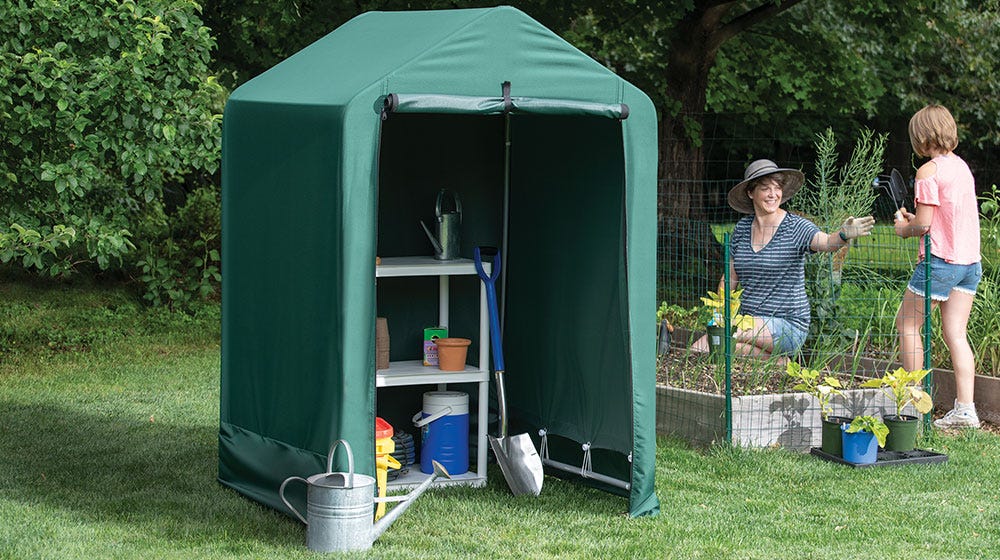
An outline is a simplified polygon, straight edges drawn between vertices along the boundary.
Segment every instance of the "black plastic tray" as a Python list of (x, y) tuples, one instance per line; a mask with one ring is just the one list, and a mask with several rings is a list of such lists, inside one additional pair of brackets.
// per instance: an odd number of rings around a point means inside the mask
[(948, 462), (948, 455), (920, 449), (905, 452), (891, 451), (878, 451), (876, 463), (866, 464), (857, 464), (849, 462), (840, 457), (833, 456), (816, 447), (812, 447), (809, 452), (818, 458), (856, 468), (862, 468), (892, 466), (899, 466), (913, 464), (931, 464)]

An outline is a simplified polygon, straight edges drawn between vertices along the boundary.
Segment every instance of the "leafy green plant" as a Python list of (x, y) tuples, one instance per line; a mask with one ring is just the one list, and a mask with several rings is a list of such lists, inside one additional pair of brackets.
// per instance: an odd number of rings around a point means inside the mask
[(884, 447), (886, 438), (889, 432), (888, 428), (883, 421), (873, 416), (866, 415), (855, 417), (846, 430), (847, 433), (854, 433), (866, 431), (874, 434), (878, 442), (879, 447)]
[[(984, 274), (977, 289), (977, 295), (973, 303), (973, 308), (969, 323), (969, 340), (976, 358), (976, 367), (977, 373), (996, 377), (1000, 377), (1000, 271), (995, 269)], [(943, 341), (936, 346), (943, 347)]]
[[(987, 375), (1000, 376), (1000, 191), (995, 184), (979, 197), (983, 274), (973, 306), (968, 326), (970, 343), (973, 347), (976, 358), (977, 372)], [(943, 340), (938, 340), (937, 348), (943, 347)]]
[(786, 373), (798, 382), (793, 386), (794, 390), (805, 392), (815, 397), (820, 405), (822, 419), (826, 420), (833, 411), (831, 403), (833, 396), (843, 394), (840, 390), (842, 386), (839, 380), (830, 376), (821, 376), (819, 370), (806, 368), (795, 362), (790, 361), (786, 366)]
[[(74, 228), (61, 225), (56, 225), (49, 231), (43, 234), (36, 230), (24, 227), (17, 223), (11, 223), (9, 231), (0, 231), (0, 262), (7, 263), (19, 256), (21, 260), (21, 266), (26, 269), (36, 268), (41, 270), (45, 265), (42, 255), (49, 254), (56, 255), (58, 250), (63, 247), (68, 247), (76, 240), (76, 232)], [(60, 268), (56, 265), (51, 265), (50, 272), (53, 276), (59, 273)]]
[(189, 194), (185, 203), (176, 213), (176, 219), (168, 221), (168, 225), (158, 238), (150, 241), (142, 241), (140, 250), (143, 256), (136, 264), (140, 271), (139, 279), (145, 288), (144, 299), (155, 305), (168, 305), (172, 308), (188, 306), (193, 301), (211, 298), (218, 293), (221, 280), (221, 265), (219, 239), (221, 204), (217, 191), (204, 187)]
[[(714, 291), (708, 291), (708, 297), (701, 297), (704, 307), (704, 312), (708, 315), (707, 323), (721, 326), (722, 318), (725, 317), (725, 293), (720, 289), (718, 292)], [(740, 307), (740, 299), (743, 290), (741, 289), (730, 291), (730, 316), (734, 327), (739, 330), (749, 329), (753, 327), (753, 317), (749, 315), (742, 315), (737, 313)]]
[(688, 309), (675, 304), (669, 304), (663, 300), (657, 310), (657, 324), (660, 324), (663, 320), (667, 320), (673, 326), (683, 327), (691, 329), (697, 327), (697, 317), (699, 313), (699, 309), (697, 307)]
[(168, 192), (186, 192), (197, 184), (209, 184), (219, 164), (221, 112), (226, 93), (210, 73), (209, 66), (214, 40), (199, 18), (200, 6), (191, 0), (106, 1), (84, 0), (71, 3), (49, 2), (0, 2), (0, 78), (0, 117), (3, 121), (4, 139), (0, 146), (0, 259), (35, 272), (64, 278), (82, 267), (120, 270), (129, 266), (139, 240), (152, 240), (156, 235), (141, 237), (135, 232), (149, 229), (149, 218), (169, 207)]
[(912, 403), (919, 413), (928, 413), (933, 407), (933, 402), (931, 397), (919, 384), (930, 371), (924, 369), (908, 371), (901, 367), (891, 372), (887, 371), (881, 378), (871, 379), (862, 383), (860, 387), (871, 388), (881, 388), (888, 397), (895, 403), (897, 416), (901, 416), (905, 406)]
[(875, 134), (871, 129), (862, 129), (859, 133), (847, 162), (841, 166), (835, 133), (828, 127), (823, 133), (817, 134), (814, 145), (817, 154), (814, 176), (789, 204), (792, 208), (810, 217), (821, 227), (833, 228), (838, 226), (849, 216), (864, 216), (870, 214), (878, 193), (872, 188), (873, 182), (883, 168), (884, 154), (888, 134)]

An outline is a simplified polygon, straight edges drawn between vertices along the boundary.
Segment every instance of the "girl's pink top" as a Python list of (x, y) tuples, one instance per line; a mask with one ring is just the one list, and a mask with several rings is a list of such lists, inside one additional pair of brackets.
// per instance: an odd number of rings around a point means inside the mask
[[(931, 237), (931, 253), (947, 262), (957, 264), (972, 264), (981, 261), (979, 216), (973, 176), (966, 162), (955, 154), (935, 156), (932, 160), (936, 165), (936, 172), (933, 176), (915, 181), (915, 202), (936, 208), (928, 233)], [(920, 257), (924, 258), (924, 244), (920, 242)]]

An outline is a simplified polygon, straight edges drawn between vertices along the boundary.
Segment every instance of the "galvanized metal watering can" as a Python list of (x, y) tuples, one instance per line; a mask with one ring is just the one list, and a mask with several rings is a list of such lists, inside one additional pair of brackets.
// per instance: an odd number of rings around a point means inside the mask
[[(320, 552), (368, 550), (373, 543), (439, 476), (450, 478), (445, 468), (435, 462), (435, 472), (407, 495), (382, 498), (375, 498), (375, 481), (373, 477), (355, 473), (353, 455), (349, 444), (344, 440), (337, 440), (331, 447), (327, 460), (327, 472), (314, 475), (307, 479), (295, 476), (285, 479), (279, 489), (279, 495), (283, 503), (307, 526), (306, 537), (307, 549)], [(292, 481), (301, 481), (307, 485), (307, 498), (306, 517), (302, 516), (289, 502), (284, 495), (285, 487)], [(334, 453), (342, 443), (348, 458), (348, 472), (331, 472)], [(382, 502), (401, 501), (376, 523), (373, 523), (375, 501)]]
[[(442, 260), (454, 260), (460, 257), (461, 242), (460, 237), (460, 227), (462, 220), (462, 209), (461, 202), (457, 194), (445, 189), (441, 189), (437, 197), (435, 211), (437, 223), (437, 235), (432, 234), (430, 230), (422, 220), (420, 222), (435, 251), (435, 259)], [(452, 198), (454, 210), (450, 211), (443, 211), (444, 198), (450, 195)]]

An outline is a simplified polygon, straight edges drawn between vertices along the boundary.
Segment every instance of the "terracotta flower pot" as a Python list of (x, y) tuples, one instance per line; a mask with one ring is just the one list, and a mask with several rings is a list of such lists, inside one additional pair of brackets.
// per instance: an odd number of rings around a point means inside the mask
[(464, 371), (466, 364), (467, 351), (471, 341), (470, 339), (448, 337), (450, 338), (438, 338), (435, 342), (438, 349), (439, 369), (445, 371)]

